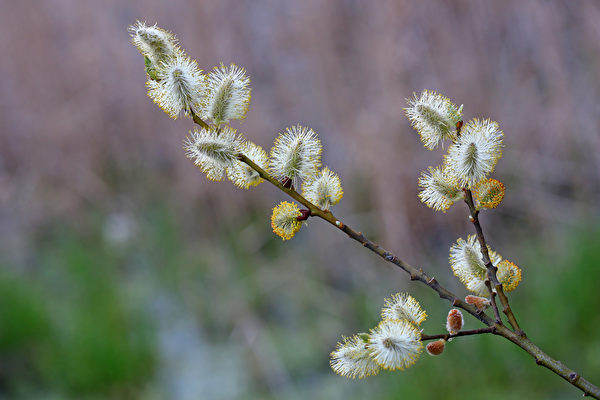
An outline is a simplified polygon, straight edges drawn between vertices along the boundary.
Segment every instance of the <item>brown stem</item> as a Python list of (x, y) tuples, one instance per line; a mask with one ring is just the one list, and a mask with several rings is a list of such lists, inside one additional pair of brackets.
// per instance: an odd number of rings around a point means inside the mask
[(495, 299), (496, 293), (492, 290), (490, 280), (489, 278), (486, 278), (484, 282), (487, 288), (490, 295), (490, 300), (494, 313), (497, 324), (498, 323), (502, 324), (502, 322), (498, 309)]
[(394, 264), (410, 274), (411, 280), (417, 280), (422, 282), (437, 292), (440, 297), (445, 299), (452, 303), (452, 305), (463, 309), (490, 327), (494, 322), (489, 316), (473, 306), (468, 304), (439, 284), (436, 279), (425, 274), (422, 269), (418, 269), (406, 263), (393, 254), (367, 238), (360, 232), (355, 231), (354, 229), (338, 220), (330, 211), (322, 210), (307, 200), (296, 191), (285, 187), (281, 183), (243, 154), (238, 154), (238, 158), (259, 173), (262, 178), (268, 181), (310, 210), (311, 216), (316, 216), (321, 218), (340, 229), (351, 238), (357, 241), (389, 262)]
[(503, 290), (502, 285), (498, 280), (496, 275), (497, 269), (490, 260), (488, 249), (482, 229), (478, 219), (479, 211), (475, 208), (471, 190), (467, 189), (464, 189), (465, 197), (465, 201), (469, 208), (471, 215), (471, 221), (475, 227), (483, 258), (483, 260), (487, 270), (487, 275), (496, 292), (503, 307), (503, 311), (512, 327), (518, 335), (525, 336), (525, 334), (519, 325), (509, 304), (508, 299)]
[(190, 110), (189, 111), (195, 123), (206, 129), (208, 129), (211, 127), (204, 121), (190, 108)]
[[(488, 326), (492, 333), (506, 338), (530, 354), (535, 360), (537, 364), (547, 368), (567, 381), (572, 385), (582, 390), (586, 396), (591, 396), (600, 400), (600, 389), (561, 362), (550, 357), (526, 337), (512, 331), (503, 325), (496, 322), (486, 314), (475, 307), (464, 302), (451, 292), (440, 285), (434, 277), (430, 277), (420, 268), (416, 268), (406, 263), (393, 254), (367, 238), (360, 232), (356, 231), (336, 218), (331, 212), (322, 210), (311, 203), (294, 190), (286, 188), (268, 173), (243, 154), (239, 154), (238, 158), (259, 173), (261, 177), (274, 185), (310, 210), (311, 215), (319, 217), (341, 230), (351, 238), (359, 242), (365, 247), (397, 266), (410, 275), (411, 280), (417, 280), (425, 284), (438, 293), (440, 297), (451, 302), (453, 306), (460, 308), (472, 315)], [(481, 247), (487, 250), (487, 246)]]
[(544, 352), (526, 337), (519, 335), (502, 325), (497, 327), (495, 334), (502, 336), (514, 343), (532, 356), (537, 364), (547, 368), (564, 379), (572, 385), (580, 389), (584, 392), (584, 396), (590, 396), (600, 400), (600, 388), (599, 388), (565, 365), (560, 361), (554, 359)]
[(455, 334), (450, 334), (448, 333), (444, 334), (428, 335), (421, 333), (421, 341), (440, 339), (444, 339), (447, 340), (451, 338), (465, 336), (475, 335), (488, 333), (492, 333), (496, 330), (495, 326), (491, 326), (491, 327), (475, 329), (473, 330), (461, 331)]

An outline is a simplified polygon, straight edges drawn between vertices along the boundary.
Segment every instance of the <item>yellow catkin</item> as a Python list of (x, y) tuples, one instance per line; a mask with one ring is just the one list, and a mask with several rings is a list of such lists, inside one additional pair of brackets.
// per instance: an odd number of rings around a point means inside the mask
[(290, 240), (301, 227), (302, 223), (296, 218), (302, 214), (296, 204), (283, 201), (273, 209), (273, 213), (271, 219), (271, 223), (274, 233), (281, 237), (284, 240)]
[(500, 203), (503, 199), (505, 191), (505, 186), (499, 181), (495, 179), (488, 178), (483, 180), (477, 184), (473, 191), (474, 197), (478, 202), (480, 207), (491, 208), (496, 208)]
[(497, 265), (498, 270), (497, 275), (498, 279), (502, 285), (504, 291), (509, 292), (517, 288), (522, 278), (521, 273), (521, 269), (515, 264), (507, 260), (504, 260)]

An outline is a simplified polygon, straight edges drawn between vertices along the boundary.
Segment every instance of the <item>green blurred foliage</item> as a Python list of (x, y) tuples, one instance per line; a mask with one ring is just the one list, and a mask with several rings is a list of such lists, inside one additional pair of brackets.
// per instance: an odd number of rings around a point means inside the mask
[[(378, 286), (367, 286), (357, 271), (348, 271), (342, 279), (319, 261), (319, 255), (305, 249), (307, 237), (300, 235), (291, 242), (283, 242), (270, 233), (262, 215), (248, 214), (245, 220), (225, 221), (214, 229), (214, 236), (200, 243), (183, 234), (177, 214), (159, 205), (138, 216), (140, 234), (123, 247), (108, 243), (102, 236), (102, 218), (90, 217), (89, 229), (48, 231), (41, 240), (31, 268), (18, 270), (4, 264), (0, 277), (0, 392), (3, 398), (127, 398), (302, 399), (307, 398), (352, 399), (440, 398), (453, 399), (559, 399), (579, 395), (578, 391), (550, 372), (536, 365), (530, 356), (505, 340), (491, 335), (456, 339), (448, 344), (444, 355), (435, 358), (424, 354), (414, 366), (402, 372), (386, 372), (357, 382), (336, 376), (328, 367), (328, 354), (341, 336), (368, 330), (376, 325), (385, 294)], [(564, 247), (551, 249), (532, 240), (516, 252), (522, 256), (523, 282), (511, 296), (513, 307), (528, 336), (550, 354), (594, 381), (600, 374), (600, 351), (597, 283), (600, 277), (597, 227), (570, 232)], [(176, 396), (160, 378), (168, 367), (156, 340), (161, 323), (150, 304), (167, 293), (179, 311), (197, 327), (202, 340), (194, 345), (210, 349), (192, 361), (198, 363), (198, 393)], [(449, 306), (424, 286), (410, 285), (406, 289), (421, 302), (430, 316), (422, 326), (427, 333), (441, 333)], [(397, 270), (397, 285), (404, 285), (406, 277)], [(468, 316), (465, 329), (480, 327)], [(227, 390), (223, 382), (237, 382), (235, 389)]]
[(19, 398), (35, 398), (53, 392), (71, 398), (129, 398), (137, 385), (148, 379), (152, 371), (153, 359), (152, 331), (146, 313), (130, 304), (125, 288), (120, 282), (124, 278), (118, 268), (120, 261), (97, 237), (79, 237), (70, 232), (53, 233), (49, 239), (39, 250), (34, 271), (17, 271), (4, 267), (0, 279), (0, 303), (4, 305), (0, 314), (0, 356), (3, 361), (2, 377), (3, 391)]

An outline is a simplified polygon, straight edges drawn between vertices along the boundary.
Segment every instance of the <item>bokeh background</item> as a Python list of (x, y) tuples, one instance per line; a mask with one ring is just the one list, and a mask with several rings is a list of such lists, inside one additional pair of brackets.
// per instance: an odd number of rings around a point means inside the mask
[[(581, 394), (502, 338), (480, 336), (452, 341), (442, 357), (423, 356), (413, 368), (358, 381), (338, 377), (330, 370), (328, 354), (342, 335), (365, 331), (377, 324), (384, 296), (407, 290), (424, 305), (430, 316), (424, 327), (429, 334), (441, 333), (449, 305), (328, 225), (312, 219), (290, 242), (283, 242), (270, 231), (270, 210), (283, 197), (266, 183), (250, 191), (208, 181), (183, 154), (180, 144), (193, 123), (188, 119), (170, 120), (145, 94), (144, 61), (129, 41), (127, 26), (140, 19), (176, 32), (184, 48), (204, 70), (232, 61), (248, 69), (254, 94), (247, 119), (232, 125), (268, 150), (278, 132), (298, 122), (316, 129), (324, 145), (323, 163), (339, 173), (346, 193), (335, 214), (411, 263), (423, 267), (458, 294), (467, 294), (449, 272), (447, 250), (456, 239), (472, 233), (465, 205), (458, 204), (444, 214), (429, 210), (416, 198), (419, 172), (441, 162), (443, 151), (427, 152), (401, 112), (407, 97), (426, 88), (439, 91), (464, 106), (465, 118), (488, 117), (498, 121), (505, 133), (505, 153), (493, 176), (507, 184), (507, 195), (499, 209), (480, 215), (491, 246), (523, 268), (523, 282), (511, 298), (520, 322), (532, 340), (598, 385), (600, 381), (599, 213), (600, 177), (600, 3), (593, 1), (295, 1), (134, 1), (23, 0), (0, 2), (0, 347), (0, 399), (357, 399), (428, 398), (467, 399), (565, 399)], [(470, 318), (466, 328), (479, 326)]]

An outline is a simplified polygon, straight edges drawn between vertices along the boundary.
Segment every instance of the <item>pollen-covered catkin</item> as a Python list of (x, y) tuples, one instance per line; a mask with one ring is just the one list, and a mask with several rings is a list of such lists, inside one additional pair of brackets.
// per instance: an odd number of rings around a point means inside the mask
[(521, 269), (515, 264), (507, 260), (504, 260), (497, 264), (497, 277), (499, 281), (502, 285), (504, 291), (509, 292), (515, 289), (519, 284), (521, 280)]
[(298, 219), (302, 214), (298, 206), (294, 203), (290, 203), (285, 201), (273, 208), (273, 211), (271, 221), (273, 232), (279, 236), (284, 240), (290, 240), (298, 231), (301, 228), (302, 224)]
[(499, 181), (495, 179), (489, 178), (480, 181), (473, 189), (473, 196), (476, 201), (479, 208), (490, 208), (488, 209), (496, 208), (504, 198), (505, 190), (505, 186)]

